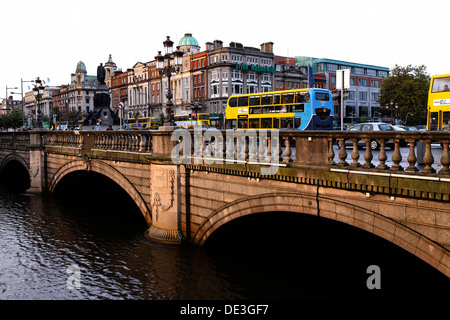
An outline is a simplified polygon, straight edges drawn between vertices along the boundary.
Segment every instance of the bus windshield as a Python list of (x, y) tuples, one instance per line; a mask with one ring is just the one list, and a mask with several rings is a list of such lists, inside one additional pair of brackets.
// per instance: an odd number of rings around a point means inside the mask
[(450, 88), (450, 77), (445, 77), (443, 78), (436, 78), (433, 80), (431, 92), (434, 93), (441, 92), (445, 92), (450, 91), (449, 86)]

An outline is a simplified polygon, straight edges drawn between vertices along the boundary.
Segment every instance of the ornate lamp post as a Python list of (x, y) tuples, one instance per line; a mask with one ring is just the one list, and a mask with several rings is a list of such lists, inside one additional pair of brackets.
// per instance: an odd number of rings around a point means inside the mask
[[(171, 87), (171, 75), (179, 73), (181, 69), (183, 53), (177, 46), (177, 50), (173, 53), (173, 41), (171, 41), (168, 35), (166, 41), (163, 42), (165, 51), (165, 55), (163, 57), (160, 50), (155, 58), (156, 62), (156, 69), (158, 70), (161, 77), (165, 75), (168, 79), (168, 88), (166, 108), (166, 114), (164, 126), (175, 126), (173, 104), (172, 99), (173, 97)], [(173, 61), (173, 64), (170, 62)]]
[(35, 82), (35, 86), (33, 89), (33, 93), (35, 97), (37, 111), (36, 124), (36, 125), (38, 129), (42, 129), (42, 118), (40, 105), (39, 103), (44, 93), (45, 87), (42, 85), (42, 81), (41, 81), (38, 76)]

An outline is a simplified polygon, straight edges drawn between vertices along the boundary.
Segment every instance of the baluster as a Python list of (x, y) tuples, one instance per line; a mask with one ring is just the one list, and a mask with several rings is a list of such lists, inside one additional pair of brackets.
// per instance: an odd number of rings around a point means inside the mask
[(379, 139), (380, 147), (380, 151), (379, 156), (378, 158), (380, 162), (376, 169), (381, 170), (386, 170), (390, 167), (389, 166), (385, 164), (387, 157), (385, 149), (385, 141), (386, 140), (382, 139), (380, 141)]
[(267, 136), (267, 155), (265, 159), (266, 162), (271, 163), (272, 161), (272, 137)]
[[(214, 150), (215, 148), (214, 157), (217, 159), (221, 159), (223, 156), (222, 149), (220, 145), (221, 140), (223, 145), (223, 138), (220, 134), (220, 139), (219, 136), (215, 136), (215, 143)], [(219, 131), (218, 133), (220, 133)]]
[(227, 134), (228, 142), (227, 150), (226, 154), (226, 158), (228, 159), (232, 159), (234, 158), (233, 149), (234, 139), (234, 135), (232, 134)]
[(240, 139), (240, 135), (238, 132), (236, 136), (235, 154), (235, 160), (240, 159), (241, 147)]
[(417, 159), (415, 152), (415, 140), (413, 139), (411, 139), (406, 141), (410, 144), (410, 150), (409, 154), (407, 158), (409, 165), (405, 170), (407, 172), (416, 172), (420, 170), (415, 166)]
[(201, 142), (201, 156), (203, 157), (205, 155), (205, 151), (206, 147), (205, 146), (205, 141), (204, 136), (202, 133)]
[(360, 155), (359, 156), (358, 146), (357, 144), (359, 139), (355, 138), (352, 138), (353, 145), (353, 149), (351, 155), (351, 159), (352, 157), (353, 161), (350, 165), (350, 167), (355, 168), (357, 168), (361, 166), (362, 165), (358, 162)]
[(435, 169), (430, 166), (434, 163), (434, 158), (431, 152), (431, 140), (424, 140), (421, 142), (425, 143), (425, 153), (423, 158), (423, 162), (425, 165), (421, 172), (424, 173), (435, 173)]
[(243, 137), (244, 147), (244, 160), (247, 161), (248, 161), (249, 157), (249, 137), (245, 136)]
[(450, 140), (445, 140), (441, 141), (443, 145), (443, 154), (441, 158), (441, 163), (443, 167), (439, 172), (439, 174), (443, 174), (447, 175), (450, 174), (450, 170), (449, 167), (450, 163), (449, 150), (449, 146)]
[(265, 160), (264, 154), (266, 150), (265, 149), (265, 144), (268, 143), (268, 135), (267, 130), (263, 135), (261, 131), (259, 133), (259, 137), (258, 154), (258, 158), (259, 162), (264, 162)]
[(338, 166), (346, 166), (350, 165), (346, 162), (347, 154), (345, 146), (345, 139), (343, 138), (338, 138), (338, 140), (340, 143), (340, 149), (338, 155), (338, 156), (340, 160), (338, 164)]
[(145, 150), (146, 136), (142, 134), (140, 134), (139, 137), (140, 137), (139, 152), (144, 152)]
[(328, 160), (328, 164), (333, 166), (334, 165), (336, 164), (334, 160), (335, 154), (333, 146), (333, 138), (328, 138), (328, 155), (327, 153)]
[(249, 162), (255, 162), (257, 161), (256, 148), (256, 144), (257, 136), (256, 134), (254, 135), (250, 135), (249, 139), (249, 143), (251, 140), (251, 144), (249, 154)]
[(395, 143), (394, 152), (392, 156), (392, 160), (394, 163), (394, 165), (389, 169), (392, 171), (403, 171), (403, 167), (400, 164), (402, 157), (400, 151), (400, 139), (394, 139), (394, 145)]
[(84, 146), (84, 136), (83, 134), (79, 134), (78, 141), (78, 146), (79, 148), (83, 148)]
[(223, 130), (222, 133), (222, 146), (221, 150), (222, 148), (221, 158), (225, 161), (227, 153), (227, 144), (226, 133), (225, 135)]
[(364, 140), (366, 144), (366, 151), (364, 155), (365, 162), (362, 166), (362, 168), (367, 169), (371, 169), (375, 167), (372, 163), (373, 157), (372, 148), (371, 150), (370, 144), (371, 140), (368, 138), (364, 139)]
[(275, 139), (271, 139), (272, 141), (276, 140), (276, 145), (274, 149), (275, 152), (274, 153), (272, 157), (272, 159), (278, 159), (279, 162), (282, 162), (283, 159), (282, 154), (281, 139), (283, 138), (278, 135)]
[(292, 150), (291, 152), (290, 141), (289, 137), (286, 137), (284, 138), (285, 142), (285, 160), (284, 158), (283, 163), (289, 163), (293, 161), (291, 158)]

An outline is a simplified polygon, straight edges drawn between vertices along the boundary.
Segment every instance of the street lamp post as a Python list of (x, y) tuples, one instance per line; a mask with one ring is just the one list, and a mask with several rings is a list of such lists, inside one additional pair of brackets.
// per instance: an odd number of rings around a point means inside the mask
[(44, 93), (45, 88), (42, 84), (42, 81), (41, 81), (38, 76), (35, 82), (35, 86), (33, 89), (33, 93), (35, 97), (37, 112), (36, 123), (38, 130), (42, 129), (42, 118), (40, 105), (39, 103)]
[[(158, 70), (161, 77), (165, 75), (168, 79), (168, 87), (166, 109), (166, 114), (164, 126), (175, 126), (173, 104), (172, 100), (173, 96), (171, 88), (171, 75), (179, 73), (181, 69), (183, 53), (177, 46), (177, 50), (173, 53), (173, 41), (171, 41), (168, 35), (166, 41), (163, 42), (165, 51), (165, 55), (163, 57), (160, 50), (155, 58), (156, 62), (156, 69)], [(173, 66), (171, 63), (172, 59), (174, 62)]]
[(34, 82), (33, 80), (29, 81), (23, 80), (21, 77), (21, 98), (22, 102), (21, 100), (22, 110), (22, 128), (26, 127), (25, 126), (24, 113), (24, 104), (23, 87), (23, 83), (30, 82)]

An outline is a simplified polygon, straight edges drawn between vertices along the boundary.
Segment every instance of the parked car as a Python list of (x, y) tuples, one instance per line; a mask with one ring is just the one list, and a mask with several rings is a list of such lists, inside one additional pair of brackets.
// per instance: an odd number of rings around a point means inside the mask
[(415, 127), (411, 126), (397, 125), (395, 126), (394, 127), (394, 128), (398, 128), (403, 129), (407, 131), (419, 131), (419, 129)]
[[(391, 125), (387, 123), (381, 122), (369, 122), (367, 123), (362, 123), (354, 125), (347, 130), (350, 131), (365, 131), (363, 132), (372, 131), (406, 131), (405, 129)], [(380, 147), (380, 143), (373, 139), (370, 143), (371, 150), (378, 150)], [(357, 144), (358, 148), (366, 147), (366, 143), (364, 140), (360, 140)], [(385, 145), (391, 149), (394, 149), (394, 143), (388, 140)], [(350, 140), (346, 140), (345, 143), (346, 146), (350, 146), (354, 143)], [(340, 141), (336, 141), (339, 148), (340, 146)]]

